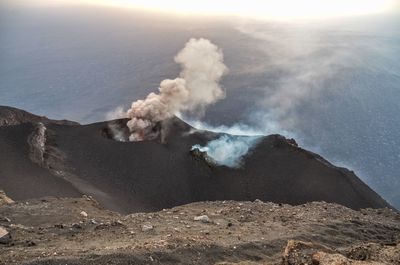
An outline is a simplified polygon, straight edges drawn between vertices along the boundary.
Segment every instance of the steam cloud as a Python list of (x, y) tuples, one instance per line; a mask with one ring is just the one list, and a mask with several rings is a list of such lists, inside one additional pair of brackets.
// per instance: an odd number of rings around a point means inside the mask
[(234, 168), (240, 168), (243, 164), (243, 157), (260, 142), (262, 138), (266, 133), (265, 131), (259, 130), (245, 124), (237, 123), (231, 126), (220, 125), (218, 126), (212, 126), (204, 122), (183, 119), (189, 124), (196, 129), (190, 133), (206, 130), (204, 131), (211, 131), (217, 133), (225, 133), (222, 136), (214, 140), (210, 141), (204, 146), (196, 145), (192, 146), (192, 150), (197, 149), (202, 152), (206, 152), (208, 156), (212, 158), (216, 164), (223, 165)]
[(227, 72), (227, 68), (224, 64), (222, 51), (215, 45), (206, 39), (201, 38), (199, 39), (190, 39), (182, 50), (176, 55), (175, 60), (182, 68), (180, 76), (175, 79), (168, 79), (161, 81), (159, 89), (159, 93), (150, 93), (144, 100), (140, 100), (133, 102), (131, 108), (127, 111), (127, 115), (130, 119), (127, 124), (131, 134), (130, 133), (129, 141), (141, 141), (147, 139), (152, 139), (158, 136), (158, 130), (154, 130), (161, 122), (180, 112), (195, 112), (199, 115), (203, 114), (206, 107), (225, 97), (225, 93), (219, 84), (221, 77)]
[(106, 119), (109, 120), (113, 120), (118, 119), (127, 118), (127, 115), (122, 106), (118, 106), (118, 107), (106, 113)]
[(271, 80), (261, 87), (265, 94), (258, 99), (257, 105), (248, 119), (257, 126), (267, 130), (272, 127), (278, 133), (285, 134), (289, 131), (300, 133), (302, 128), (309, 128), (312, 122), (304, 114), (304, 110), (308, 107), (319, 107), (322, 98), (327, 95), (331, 96), (340, 95), (344, 92), (345, 87), (336, 87), (333, 91), (331, 83), (341, 81), (336, 79), (340, 71), (348, 71), (349, 67), (358, 67), (358, 51), (362, 50), (364, 45), (353, 40), (345, 40), (333, 38), (331, 33), (327, 34), (326, 27), (322, 25), (292, 24), (281, 24), (277, 23), (273, 25), (259, 24), (244, 24), (238, 25), (237, 30), (254, 40), (253, 47), (260, 55), (261, 59), (256, 67), (246, 67), (246, 73), (257, 75), (270, 72)]
[(260, 136), (242, 136), (228, 135), (224, 135), (216, 139), (208, 142), (206, 146), (194, 145), (191, 150), (198, 149), (203, 152), (207, 152), (207, 155), (213, 159), (217, 164), (235, 168), (242, 166), (242, 158), (247, 154), (249, 150), (259, 142), (261, 138)]

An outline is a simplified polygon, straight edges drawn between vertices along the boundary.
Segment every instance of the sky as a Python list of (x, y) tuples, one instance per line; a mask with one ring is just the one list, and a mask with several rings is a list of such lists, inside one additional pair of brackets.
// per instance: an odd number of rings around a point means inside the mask
[(260, 18), (277, 18), (326, 17), (367, 14), (383, 12), (387, 12), (396, 7), (396, 0), (282, 0), (278, 1), (274, 0), (252, 0), (242, 1), (220, 0), (171, 0), (167, 1), (161, 0), (120, 0), (114, 1), (106, 0), (105, 3), (110, 2), (118, 2), (123, 5), (160, 10), (167, 10), (172, 12), (183, 13), (217, 14), (232, 15), (237, 15)]
[[(243, 1), (221, 0), (122, 0), (37, 0), (30, 3), (36, 5), (79, 4), (86, 4), (112, 6), (122, 7), (155, 11), (185, 15), (230, 15), (255, 19), (276, 19), (281, 20), (304, 19), (323, 19), (337, 17), (361, 15), (397, 12), (400, 7), (399, 0), (278, 0), (249, 0)], [(16, 0), (17, 2), (26, 3), (26, 1)]]

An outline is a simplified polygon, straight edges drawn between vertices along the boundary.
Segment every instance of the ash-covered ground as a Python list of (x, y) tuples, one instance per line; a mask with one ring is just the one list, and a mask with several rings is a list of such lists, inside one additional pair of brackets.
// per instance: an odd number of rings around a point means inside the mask
[(50, 197), (39, 199), (4, 203), (0, 208), (0, 225), (8, 231), (12, 237), (0, 244), (0, 265), (25, 264), (35, 265), (144, 264), (322, 264), (338, 265), (353, 264), (363, 265), (382, 264), (400, 264), (400, 214), (390, 209), (364, 209), (358, 212), (336, 204), (317, 202), (294, 206), (270, 203), (260, 201), (250, 202), (219, 201), (194, 203), (150, 213), (138, 213), (123, 215), (106, 210), (91, 197), (86, 196), (79, 198), (58, 198)]

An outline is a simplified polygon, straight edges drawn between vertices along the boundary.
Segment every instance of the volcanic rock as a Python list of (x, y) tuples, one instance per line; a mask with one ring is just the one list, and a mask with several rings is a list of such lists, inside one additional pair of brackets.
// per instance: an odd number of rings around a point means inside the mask
[(141, 230), (144, 232), (148, 232), (147, 231), (153, 230), (153, 226), (150, 224), (144, 224), (141, 226)]
[(81, 211), (80, 214), (82, 217), (88, 217), (88, 215), (85, 211)]
[[(355, 211), (340, 205), (320, 202), (309, 203), (297, 206), (282, 204), (231, 201), (199, 202), (176, 207), (157, 212), (122, 215), (106, 210), (98, 204), (83, 198), (57, 198), (47, 197), (46, 199), (22, 201), (0, 207), (0, 216), (8, 216), (17, 224), (7, 228), (12, 235), (12, 244), (0, 245), (0, 265), (58, 265), (63, 264), (86, 265), (93, 264), (100, 265), (113, 264), (117, 265), (136, 264), (258, 264), (278, 265), (288, 261), (290, 265), (310, 264), (331, 265), (336, 264), (371, 265), (382, 264), (399, 265), (400, 241), (400, 214), (390, 209), (366, 209), (362, 211)], [(79, 209), (88, 213), (102, 225), (93, 225), (88, 222), (76, 224), (82, 219), (76, 214)], [(206, 213), (218, 225), (211, 225), (192, 219), (201, 212)], [(124, 225), (112, 225), (121, 221)], [(62, 221), (66, 226), (58, 226)]]
[(216, 160), (215, 162), (214, 159), (207, 154), (207, 152), (201, 151), (197, 148), (194, 148), (190, 150), (190, 154), (194, 157), (199, 158), (197, 159), (205, 161), (208, 165), (213, 166), (217, 166)]
[(11, 239), (11, 235), (10, 234), (5, 228), (0, 226), (0, 244), (6, 244), (10, 243)]
[(10, 198), (7, 196), (3, 190), (0, 190), (0, 206), (7, 204), (10, 204), (15, 202)]
[(194, 221), (200, 221), (204, 223), (208, 223), (210, 222), (210, 218), (206, 215), (200, 215), (202, 216), (198, 216), (194, 217)]
[(353, 253), (361, 249), (365, 250), (363, 256), (353, 256), (348, 254), (347, 257), (338, 251), (333, 250), (322, 245), (314, 244), (316, 243), (289, 240), (283, 254), (283, 258), (282, 265), (302, 265), (306, 264), (315, 265), (390, 265), (396, 265), (400, 264), (400, 244), (396, 244), (393, 246), (373, 243), (361, 244), (361, 246), (353, 246), (346, 250), (345, 252)]

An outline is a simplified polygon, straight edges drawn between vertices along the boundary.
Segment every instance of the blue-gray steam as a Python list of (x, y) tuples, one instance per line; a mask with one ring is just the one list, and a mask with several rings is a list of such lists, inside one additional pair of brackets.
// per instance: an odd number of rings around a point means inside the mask
[(188, 119), (178, 114), (179, 117), (196, 129), (193, 129), (190, 133), (194, 133), (200, 131), (209, 131), (222, 134), (224, 134), (216, 139), (208, 142), (206, 146), (194, 145), (191, 150), (197, 149), (207, 153), (208, 157), (212, 158), (217, 165), (222, 165), (234, 168), (238, 168), (244, 165), (243, 157), (260, 142), (263, 136), (276, 133), (280, 130), (273, 126), (264, 126), (266, 127), (261, 129), (246, 124), (238, 123), (228, 126), (223, 125), (213, 126), (201, 121)]
[(208, 142), (206, 146), (194, 145), (191, 150), (198, 149), (203, 152), (206, 152), (208, 156), (212, 158), (216, 164), (236, 168), (243, 166), (243, 157), (261, 140), (261, 136), (244, 136), (226, 135), (222, 135), (222, 136), (212, 141)]

